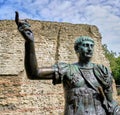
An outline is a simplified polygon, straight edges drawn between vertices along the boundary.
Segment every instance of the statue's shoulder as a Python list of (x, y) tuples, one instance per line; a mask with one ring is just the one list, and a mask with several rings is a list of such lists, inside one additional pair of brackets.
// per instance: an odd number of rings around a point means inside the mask
[(93, 71), (94, 69), (94, 73), (97, 78), (100, 82), (101, 84), (102, 82), (102, 85), (105, 89), (106, 85), (108, 87), (110, 87), (112, 83), (112, 78), (113, 80), (111, 73), (111, 71), (105, 66), (101, 64), (95, 64), (94, 67)]
[(107, 67), (102, 64), (95, 64), (94, 62), (93, 66), (95, 69), (103, 73), (104, 74), (109, 74), (110, 72), (111, 71), (107, 68), (109, 67)]
[(68, 63), (62, 62), (60, 62), (53, 65), (53, 66), (56, 70), (57, 68), (59, 72), (62, 76), (62, 74), (66, 74), (70, 72), (70, 71), (73, 66), (73, 65)]
[(79, 71), (79, 68), (78, 63), (68, 63), (60, 62), (59, 64), (58, 62), (58, 67), (60, 71), (66, 72), (69, 73), (73, 73)]
[(71, 69), (75, 70), (79, 70), (79, 65), (77, 61), (76, 63), (74, 63), (70, 64), (71, 68)]

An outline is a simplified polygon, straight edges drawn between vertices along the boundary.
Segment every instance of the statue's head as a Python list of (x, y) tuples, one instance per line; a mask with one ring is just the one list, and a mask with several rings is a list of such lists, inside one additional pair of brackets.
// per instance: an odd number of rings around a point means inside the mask
[(95, 44), (93, 39), (91, 37), (87, 36), (80, 36), (80, 37), (76, 39), (74, 46), (75, 51), (78, 56), (80, 59), (88, 61), (90, 58), (91, 60), (92, 54), (93, 56), (94, 44)]

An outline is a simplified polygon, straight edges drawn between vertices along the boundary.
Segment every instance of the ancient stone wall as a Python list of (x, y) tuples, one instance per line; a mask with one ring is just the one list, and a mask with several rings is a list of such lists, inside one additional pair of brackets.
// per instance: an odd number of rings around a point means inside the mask
[[(5, 21), (0, 21), (0, 112), (4, 115), (4, 114), (11, 115), (61, 115), (63, 114), (64, 106), (64, 95), (62, 87), (62, 85), (55, 85), (57, 86), (52, 85), (52, 81), (44, 81), (40, 80), (32, 81), (28, 79), (27, 80), (26, 74), (24, 68), (24, 40), (18, 31), (14, 21), (10, 21), (4, 20)], [(34, 33), (35, 39), (35, 48), (38, 62), (39, 66), (50, 66), (57, 62), (63, 62), (72, 63), (77, 61), (77, 58), (73, 47), (75, 39), (76, 38), (82, 35), (84, 35), (91, 36), (95, 41), (95, 51), (94, 55), (93, 62), (98, 63), (104, 64), (105, 66), (109, 66), (109, 62), (106, 59), (103, 52), (101, 44), (101, 36), (99, 32), (97, 27), (93, 25), (81, 24), (60, 23), (54, 22), (49, 22), (37, 21), (29, 20), (30, 24), (32, 25), (32, 29)]]

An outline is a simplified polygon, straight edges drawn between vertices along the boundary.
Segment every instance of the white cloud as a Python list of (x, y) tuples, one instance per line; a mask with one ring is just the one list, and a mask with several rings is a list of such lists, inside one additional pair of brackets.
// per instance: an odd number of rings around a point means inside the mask
[[(99, 29), (102, 34), (103, 38), (103, 43), (105, 43), (110, 47), (109, 49), (119, 52), (120, 46), (120, 42), (119, 38), (120, 34), (120, 8), (119, 3), (120, 5), (120, 0), (24, 0), (26, 1), (20, 0), (15, 1), (13, 0), (7, 0), (5, 1), (0, 1), (0, 19), (14, 19), (14, 15), (16, 10), (20, 12), (20, 18), (27, 18), (34, 19), (51, 21), (55, 21), (59, 22), (60, 21), (64, 22), (77, 23), (85, 23), (98, 26)], [(111, 44), (112, 42), (112, 46)]]

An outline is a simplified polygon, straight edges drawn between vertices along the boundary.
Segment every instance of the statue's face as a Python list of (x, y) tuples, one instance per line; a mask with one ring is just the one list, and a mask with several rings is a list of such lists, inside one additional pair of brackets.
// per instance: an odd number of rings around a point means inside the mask
[(81, 45), (79, 46), (78, 50), (80, 57), (80, 59), (88, 61), (87, 60), (89, 59), (93, 56), (94, 44), (93, 42), (89, 41), (83, 41)]

